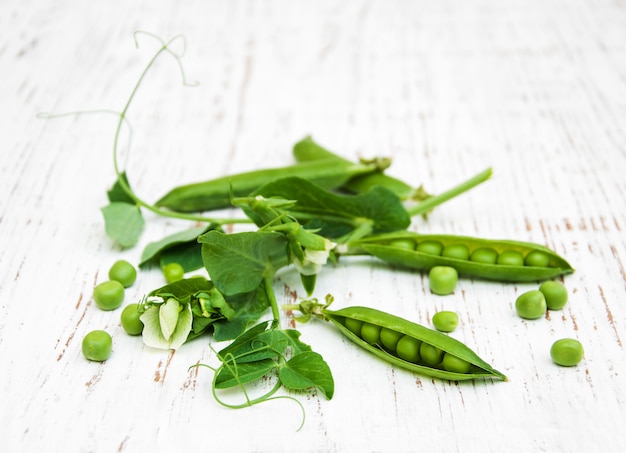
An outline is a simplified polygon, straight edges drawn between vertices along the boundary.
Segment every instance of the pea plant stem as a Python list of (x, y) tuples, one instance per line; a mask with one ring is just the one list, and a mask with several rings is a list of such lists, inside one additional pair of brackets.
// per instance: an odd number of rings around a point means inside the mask
[(484, 182), (490, 178), (492, 174), (492, 169), (488, 168), (480, 173), (452, 188), (438, 195), (434, 195), (415, 205), (407, 208), (407, 211), (411, 216), (422, 215), (426, 214), (435, 207), (467, 191)]
[[(247, 223), (251, 223), (251, 220), (247, 218), (221, 218), (209, 217), (193, 214), (185, 214), (166, 210), (157, 207), (139, 198), (130, 187), (122, 176), (122, 172), (118, 162), (118, 144), (123, 123), (127, 121), (126, 116), (142, 82), (151, 68), (162, 53), (166, 52), (173, 56), (179, 66), (183, 80), (183, 84), (187, 86), (191, 85), (186, 80), (180, 59), (182, 55), (173, 51), (170, 47), (171, 43), (177, 39), (181, 39), (181, 36), (176, 36), (166, 42), (154, 35), (149, 33), (144, 33), (155, 38), (161, 43), (161, 47), (152, 57), (143, 70), (134, 86), (126, 103), (119, 114), (119, 119), (116, 128), (113, 144), (113, 163), (115, 172), (120, 186), (129, 197), (138, 205), (158, 215), (185, 220), (222, 224)], [(138, 32), (135, 32), (135, 42), (137, 36)]]

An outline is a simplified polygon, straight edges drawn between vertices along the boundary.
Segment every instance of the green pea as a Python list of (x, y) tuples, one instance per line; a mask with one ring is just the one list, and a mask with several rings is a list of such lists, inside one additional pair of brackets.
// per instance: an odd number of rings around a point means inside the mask
[(453, 332), (458, 325), (459, 321), (457, 313), (450, 311), (441, 311), (433, 314), (432, 322), (435, 328), (440, 331), (445, 332)]
[(469, 260), (469, 251), (468, 247), (462, 244), (452, 244), (450, 245), (446, 245), (443, 249), (441, 256), (461, 260)]
[(434, 346), (427, 343), (422, 342), (420, 346), (420, 355), (423, 361), (429, 365), (434, 366), (440, 364), (442, 360), (444, 352), (440, 349)]
[(94, 288), (93, 297), (96, 304), (101, 310), (112, 310), (120, 307), (124, 299), (124, 287), (119, 281), (110, 280), (99, 284)]
[(440, 242), (427, 240), (422, 242), (418, 243), (416, 250), (419, 252), (434, 255), (440, 255), (443, 249), (443, 245)]
[(404, 335), (397, 343), (396, 349), (396, 353), (398, 357), (406, 361), (410, 362), (415, 363), (419, 362), (420, 358), (420, 341), (408, 335)]
[(568, 299), (568, 294), (567, 290), (564, 285), (557, 281), (546, 281), (540, 285), (539, 289), (543, 294), (545, 298), (548, 309), (553, 310), (559, 310), (563, 308), (567, 303)]
[(117, 260), (111, 267), (108, 274), (110, 280), (118, 281), (126, 288), (131, 286), (136, 280), (137, 274), (135, 267), (126, 260)]
[(578, 340), (570, 338), (563, 338), (553, 343), (550, 350), (550, 354), (555, 364), (562, 366), (575, 366), (583, 359), (584, 351), (582, 344)]
[(538, 290), (530, 290), (520, 295), (516, 300), (515, 307), (518, 315), (525, 319), (537, 319), (543, 316), (546, 312), (547, 306), (545, 298), (542, 292)]
[(351, 318), (345, 318), (345, 323), (344, 323), (346, 328), (356, 335), (360, 337), (361, 335), (361, 331), (363, 324), (363, 322), (359, 320)]
[(167, 283), (172, 283), (181, 280), (184, 276), (184, 268), (180, 264), (176, 263), (167, 263), (162, 269), (165, 279)]
[(397, 344), (399, 340), (403, 337), (403, 334), (391, 329), (387, 328), (382, 328), (380, 332), (380, 339), (383, 346), (387, 349), (391, 351), (396, 351)]
[(416, 244), (414, 240), (407, 238), (401, 238), (390, 241), (389, 245), (393, 247), (399, 248), (407, 250), (415, 250), (416, 246)]
[(445, 353), (443, 357), (442, 365), (445, 370), (452, 372), (460, 373), (464, 374), (470, 371), (471, 365), (470, 363), (451, 354)]
[(141, 313), (138, 309), (140, 304), (134, 303), (126, 306), (123, 310), (120, 316), (121, 325), (127, 334), (132, 335), (138, 335), (142, 333), (144, 327), (143, 323), (140, 319)]
[(470, 256), (470, 260), (476, 262), (484, 264), (495, 264), (498, 257), (498, 253), (495, 249), (486, 247), (481, 247), (473, 251)]
[(101, 362), (107, 360), (110, 356), (112, 349), (112, 338), (106, 331), (100, 330), (94, 330), (85, 335), (82, 342), (82, 352), (85, 358), (91, 361)]
[(369, 323), (363, 323), (361, 330), (361, 338), (365, 341), (370, 344), (379, 344), (380, 340), (380, 335), (381, 327), (377, 325)]
[(430, 289), (434, 294), (445, 295), (452, 293), (454, 290), (458, 281), (458, 274), (455, 268), (447, 266), (433, 266), (429, 272), (429, 283)]
[(523, 256), (520, 252), (513, 250), (509, 250), (501, 253), (499, 255), (496, 262), (498, 265), (519, 266), (524, 266), (524, 260)]
[(529, 252), (526, 256), (523, 263), (527, 266), (538, 267), (549, 267), (550, 263), (550, 257), (547, 253), (537, 250)]

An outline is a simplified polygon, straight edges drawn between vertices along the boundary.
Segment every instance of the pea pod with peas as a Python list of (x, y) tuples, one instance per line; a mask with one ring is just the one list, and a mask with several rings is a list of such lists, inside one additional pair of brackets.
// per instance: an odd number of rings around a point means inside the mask
[(420, 234), (408, 231), (400, 231), (392, 233), (370, 236), (348, 244), (344, 254), (371, 255), (393, 265), (421, 270), (428, 270), (436, 266), (446, 266), (455, 268), (460, 275), (504, 282), (526, 282), (546, 280), (575, 271), (566, 260), (550, 249), (542, 245), (528, 242), (477, 238), (466, 236), (435, 234)]
[(469, 380), (481, 378), (493, 378), (506, 381), (506, 376), (492, 367), (467, 346), (461, 342), (445, 334), (391, 314), (367, 307), (353, 306), (332, 311), (327, 308), (332, 302), (332, 296), (327, 296), (327, 304), (320, 304), (314, 298), (301, 303), (282, 306), (286, 310), (297, 310), (302, 312), (305, 320), (313, 316), (331, 322), (348, 338), (359, 346), (389, 363), (425, 376), (454, 381)]

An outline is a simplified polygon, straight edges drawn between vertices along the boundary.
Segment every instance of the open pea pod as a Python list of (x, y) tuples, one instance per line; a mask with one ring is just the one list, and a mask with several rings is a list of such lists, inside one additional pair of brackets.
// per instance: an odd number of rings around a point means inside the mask
[[(476, 353), (463, 343), (447, 335), (385, 312), (370, 308), (354, 306), (334, 311), (322, 309), (323, 316), (337, 326), (344, 335), (361, 347), (393, 365), (415, 372), (421, 375), (454, 381), (468, 380), (480, 378), (493, 378), (507, 381), (506, 376), (481, 359)], [(410, 360), (400, 357), (400, 343), (406, 337), (415, 343), (428, 345), (428, 349), (441, 357), (441, 362), (431, 361), (428, 364), (424, 356), (420, 357), (418, 352), (415, 358)], [(382, 332), (384, 328), (398, 339), (396, 346), (386, 346), (381, 338), (385, 333), (379, 334), (378, 340), (369, 337), (365, 340), (364, 328), (376, 331), (377, 327)]]
[[(451, 266), (461, 275), (505, 282), (529, 282), (545, 280), (574, 272), (573, 268), (566, 260), (550, 249), (539, 244), (518, 241), (485, 239), (465, 236), (434, 234), (428, 235), (405, 231), (368, 237), (351, 244), (351, 254), (369, 254), (391, 264), (421, 270), (428, 270), (435, 266)], [(464, 253), (445, 253), (454, 249)], [(421, 246), (434, 245), (431, 248)]]

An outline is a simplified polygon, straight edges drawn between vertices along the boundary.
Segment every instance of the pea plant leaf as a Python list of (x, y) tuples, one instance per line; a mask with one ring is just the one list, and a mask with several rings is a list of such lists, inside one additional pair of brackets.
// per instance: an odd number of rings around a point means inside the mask
[(261, 378), (273, 370), (277, 368), (276, 362), (270, 358), (252, 362), (243, 363), (236, 360), (232, 360), (228, 356), (224, 363), (220, 368), (214, 382), (216, 389), (223, 389), (245, 384)]
[(288, 209), (288, 213), (296, 218), (308, 229), (320, 229), (319, 234), (332, 239), (338, 238), (349, 233), (364, 224), (369, 224), (373, 232), (382, 232), (406, 229), (410, 225), (411, 219), (399, 198), (389, 190), (378, 186), (363, 194), (355, 195), (342, 195), (331, 192), (307, 180), (296, 177), (286, 177), (264, 185), (254, 192), (252, 196), (277, 197), (298, 201)]
[(126, 248), (134, 246), (137, 242), (144, 228), (144, 220), (140, 208), (134, 204), (119, 202), (112, 202), (101, 208), (105, 223), (105, 230), (107, 235), (122, 247)]
[(288, 252), (287, 250), (288, 240), (280, 233), (265, 231), (248, 232), (225, 234), (218, 231), (210, 231), (198, 237), (198, 241), (202, 244), (202, 254), (204, 265), (217, 288), (225, 295), (230, 295), (249, 292), (255, 290), (267, 278), (271, 278), (278, 269), (289, 264)]
[(226, 296), (226, 299), (231, 306), (235, 311), (234, 316), (229, 320), (216, 321), (213, 325), (213, 337), (215, 341), (233, 340), (245, 331), (252, 322), (256, 322), (267, 309), (270, 305), (264, 283), (263, 283), (252, 292)]
[(302, 390), (313, 387), (317, 387), (324, 395), (327, 399), (331, 399), (334, 393), (334, 380), (329, 367), (320, 354), (312, 351), (304, 351), (293, 356), (279, 371), (279, 379), (284, 386), (295, 390)]
[(158, 241), (152, 242), (146, 245), (142, 252), (139, 266), (143, 267), (152, 262), (158, 261), (161, 267), (172, 262), (176, 262), (184, 268), (185, 272), (189, 272), (203, 267), (201, 247), (197, 240), (199, 236), (212, 229), (216, 229), (215, 225), (209, 224), (181, 231), (167, 236)]
[(135, 201), (128, 194), (121, 185), (120, 180), (124, 182), (127, 187), (130, 187), (127, 177), (126, 172), (122, 172), (111, 188), (107, 192), (107, 197), (110, 202), (122, 202), (135, 205)]

